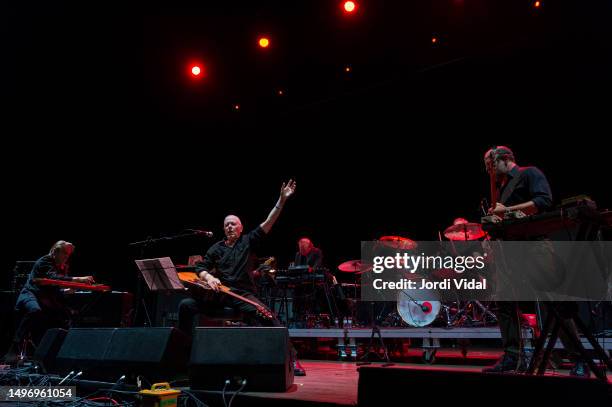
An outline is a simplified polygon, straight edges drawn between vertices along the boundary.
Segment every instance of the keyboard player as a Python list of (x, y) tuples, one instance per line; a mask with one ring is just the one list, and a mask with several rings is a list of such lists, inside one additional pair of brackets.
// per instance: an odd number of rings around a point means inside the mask
[(310, 286), (311, 291), (314, 286), (314, 292), (311, 292), (305, 287), (296, 286), (294, 294), (296, 299), (295, 308), (296, 313), (303, 316), (308, 313), (319, 313), (325, 311), (330, 312), (330, 317), (335, 318), (339, 317), (340, 311), (336, 300), (343, 302), (345, 298), (340, 285), (333, 274), (329, 273), (323, 265), (323, 253), (321, 249), (315, 246), (310, 238), (304, 236), (297, 241), (298, 250), (295, 255), (293, 266), (297, 268), (302, 267), (308, 267), (308, 273), (324, 273), (324, 278), (321, 285)]
[(313, 269), (321, 268), (322, 262), (323, 257), (322, 252), (319, 248), (315, 247), (311, 240), (307, 237), (301, 237), (298, 242), (298, 251), (295, 256), (294, 266), (307, 266)]
[(94, 278), (90, 276), (74, 277), (69, 276), (69, 260), (74, 251), (75, 246), (69, 242), (60, 240), (53, 245), (48, 254), (43, 256), (36, 261), (23, 288), (17, 300), (16, 309), (21, 318), (10, 348), (5, 357), (5, 362), (11, 364), (17, 362), (19, 347), (31, 334), (31, 338), (36, 345), (48, 328), (58, 327), (67, 328), (70, 322), (70, 313), (64, 302), (61, 288), (54, 286), (38, 286), (34, 283), (34, 279), (43, 278), (56, 280), (90, 284), (94, 284)]

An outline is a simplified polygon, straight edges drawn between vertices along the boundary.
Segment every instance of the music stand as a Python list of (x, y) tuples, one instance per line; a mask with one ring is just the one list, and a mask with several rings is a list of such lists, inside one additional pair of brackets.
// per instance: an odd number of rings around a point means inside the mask
[(169, 291), (184, 290), (184, 287), (179, 278), (175, 267), (172, 261), (169, 257), (135, 260), (137, 267), (143, 276), (150, 291)]

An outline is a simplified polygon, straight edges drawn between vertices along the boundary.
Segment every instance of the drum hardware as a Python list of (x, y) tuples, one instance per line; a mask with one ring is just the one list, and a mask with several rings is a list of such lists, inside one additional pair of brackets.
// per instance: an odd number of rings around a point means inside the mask
[(384, 352), (383, 358), (385, 362), (381, 365), (384, 367), (395, 365), (391, 361), (389, 356), (388, 349), (383, 340), (382, 335), (380, 329), (375, 323), (372, 327), (372, 331), (369, 343), (367, 348), (362, 356), (356, 364), (358, 366), (371, 364), (369, 358), (371, 354), (376, 356), (377, 358), (381, 359), (380, 355), (375, 351), (375, 336), (377, 336), (379, 341), (380, 345)]
[(449, 226), (444, 232), (444, 236), (448, 239), (452, 241), (469, 241), (478, 240), (486, 236), (486, 232), (483, 231), (481, 224), (477, 223), (471, 223), (467, 222), (465, 223), (459, 223)]
[[(440, 301), (438, 294), (430, 290), (426, 291), (414, 290), (410, 292), (405, 290), (398, 293), (397, 302), (397, 312), (401, 318), (407, 325), (415, 327), (424, 327), (430, 325), (439, 318), (443, 316), (443, 321), (446, 327), (455, 327), (467, 325), (483, 325), (492, 324), (497, 322), (497, 317), (493, 312), (489, 310), (489, 306), (477, 300), (468, 301), (444, 302)], [(425, 297), (431, 298), (428, 300), (417, 300), (414, 298), (423, 298)]]
[[(393, 365), (390, 360), (388, 350), (384, 342), (377, 322), (379, 318), (374, 318), (374, 300), (370, 304), (370, 318), (372, 332), (368, 346), (364, 354), (357, 363), (357, 365), (363, 365), (370, 364), (370, 354), (374, 354), (378, 358), (380, 358), (379, 354), (375, 352), (375, 337), (377, 337), (380, 345), (384, 352), (384, 357), (385, 362), (382, 366), (389, 366)], [(373, 265), (361, 263), (361, 260), (351, 260), (342, 263), (338, 266), (338, 270), (344, 273), (352, 273), (357, 276), (370, 271), (373, 269)], [(415, 243), (408, 239), (397, 237), (386, 239), (383, 244), (388, 247), (392, 247), (397, 246), (398, 248), (403, 245), (415, 247), (410, 242)], [(356, 320), (356, 315), (357, 307), (353, 306), (349, 313), (353, 315), (344, 318), (343, 324), (345, 328), (352, 328), (352, 322)], [(354, 289), (356, 295), (357, 289), (362, 286), (357, 283), (352, 285), (342, 284), (341, 287), (346, 286)], [(341, 357), (346, 356), (344, 349), (339, 349)], [(355, 297), (355, 305), (360, 301)], [(357, 355), (352, 352), (353, 357)]]
[[(408, 325), (415, 327), (422, 327), (427, 326), (434, 322), (439, 316), (442, 304), (437, 298), (432, 298), (429, 300), (415, 300), (415, 298), (419, 298), (424, 295), (416, 296), (419, 292), (424, 294), (426, 293), (419, 290), (410, 290), (416, 292), (414, 298), (408, 291), (404, 290), (398, 293), (397, 302), (397, 312)], [(438, 295), (428, 290), (425, 295), (432, 297), (436, 297)]]
[(382, 320), (381, 325), (384, 327), (402, 327), (402, 326), (404, 322), (402, 318), (397, 311), (392, 311)]
[(350, 273), (361, 274), (368, 271), (372, 270), (373, 266), (368, 264), (364, 264), (361, 260), (352, 260), (341, 263), (338, 267), (338, 270), (345, 273)]
[(446, 320), (446, 327), (473, 326), (484, 326), (497, 323), (497, 316), (489, 309), (489, 305), (485, 305), (481, 302), (477, 300), (472, 300), (470, 301), (460, 302), (454, 307), (442, 304)]
[(331, 319), (329, 314), (323, 313), (318, 314), (306, 314), (306, 327), (310, 329), (314, 329), (329, 328), (331, 327)]
[(413, 250), (417, 248), (417, 243), (411, 239), (399, 236), (383, 236), (378, 240), (381, 245), (392, 249), (399, 250)]
[[(383, 339), (381, 331), (380, 332), (379, 322), (386, 308), (384, 305), (376, 317), (374, 315), (375, 301), (370, 301), (369, 305), (370, 307), (370, 328), (372, 329), (370, 339), (367, 348), (357, 363), (357, 366), (371, 364), (370, 355), (376, 356), (377, 359), (384, 360), (383, 366), (391, 366), (395, 363), (391, 362), (388, 349)], [(376, 350), (375, 338), (377, 338), (379, 345), (379, 349), (383, 349), (383, 354), (382, 358)]]

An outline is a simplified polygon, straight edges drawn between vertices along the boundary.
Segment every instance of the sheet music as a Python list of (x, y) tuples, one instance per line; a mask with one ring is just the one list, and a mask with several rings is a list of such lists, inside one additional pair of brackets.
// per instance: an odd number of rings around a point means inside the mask
[(184, 290), (184, 287), (178, 277), (176, 269), (170, 257), (165, 257), (163, 258), (145, 259), (135, 260), (136, 264), (143, 276), (147, 285), (151, 291), (164, 290)]

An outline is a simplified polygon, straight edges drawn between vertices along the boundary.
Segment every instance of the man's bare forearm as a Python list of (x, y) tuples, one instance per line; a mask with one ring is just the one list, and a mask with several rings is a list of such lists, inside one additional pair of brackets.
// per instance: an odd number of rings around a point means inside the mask
[(201, 279), (206, 281), (209, 275), (210, 276), (214, 277), (214, 275), (208, 270), (202, 270), (200, 271), (199, 271), (198, 275), (200, 278)]
[(265, 233), (269, 233), (272, 227), (277, 220), (281, 213), (285, 203), (281, 196), (277, 202), (270, 212), (266, 220), (259, 226), (263, 229)]

